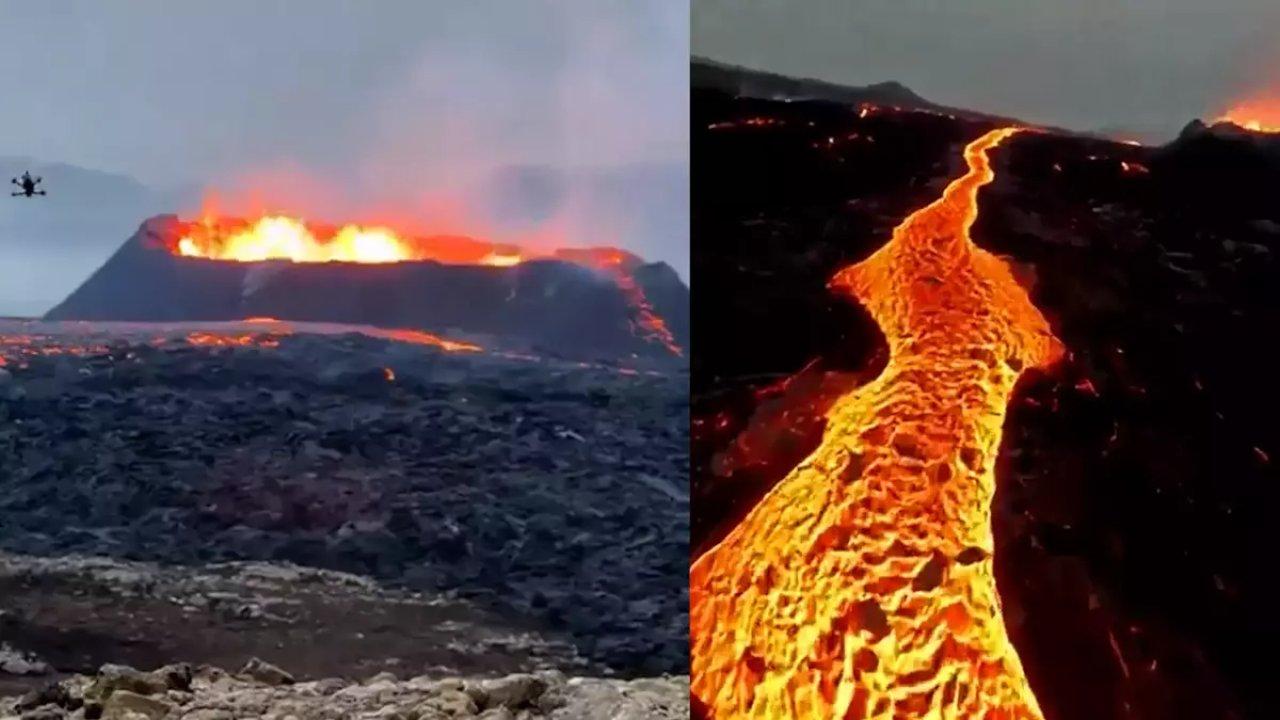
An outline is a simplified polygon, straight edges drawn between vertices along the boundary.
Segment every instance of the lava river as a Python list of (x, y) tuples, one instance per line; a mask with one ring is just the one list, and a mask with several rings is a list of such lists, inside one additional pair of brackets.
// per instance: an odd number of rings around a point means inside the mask
[(977, 191), (995, 177), (987, 153), (1018, 130), (1009, 128), (989, 132), (965, 147), (966, 174), (949, 184), (940, 199), (908, 216), (894, 231), (890, 241), (865, 261), (841, 270), (830, 283), (834, 290), (850, 293), (868, 309), (887, 339), (890, 357), (879, 377), (838, 400), (827, 413), (827, 429), (817, 449), (774, 487), (722, 541), (698, 558), (691, 568), (692, 691), (715, 718), (980, 718), (988, 720), (1043, 717), (1004, 626), (993, 572), (991, 506), (995, 485), (994, 467), (1007, 405), (1023, 369), (1048, 366), (1062, 354), (1061, 345), (1004, 262), (972, 244), (969, 231), (977, 215)]

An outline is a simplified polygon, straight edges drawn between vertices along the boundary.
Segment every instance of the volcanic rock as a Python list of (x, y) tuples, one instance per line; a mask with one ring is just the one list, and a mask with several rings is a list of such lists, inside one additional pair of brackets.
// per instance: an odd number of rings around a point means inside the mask
[[(678, 676), (618, 680), (578, 677), (568, 678), (558, 673), (491, 678), (471, 678), (420, 676), (404, 681), (388, 679), (368, 684), (332, 679), (277, 686), (230, 675), (215, 667), (203, 667), (195, 674), (190, 693), (171, 693), (164, 697), (142, 695), (126, 690), (117, 690), (101, 705), (94, 703), (81, 706), (64, 699), (80, 697), (94, 680), (78, 674), (61, 681), (56, 699), (38, 709), (25, 711), (11, 700), (0, 698), (0, 720), (18, 720), (11, 712), (23, 712), (22, 720), (33, 717), (118, 720), (137, 718), (171, 718), (175, 720), (232, 720), (243, 717), (294, 717), (306, 720), (337, 720), (341, 718), (401, 718), (423, 720), (438, 718), (549, 718), (557, 720), (675, 720), (688, 717), (688, 677)], [(473, 698), (479, 693), (486, 699), (479, 703)]]
[(126, 690), (118, 690), (104, 701), (102, 716), (103, 720), (139, 720), (139, 717), (155, 720), (169, 716), (176, 708), (173, 704), (160, 699), (139, 694)]
[[(660, 342), (633, 329), (642, 309), (611, 274), (563, 259), (530, 260), (510, 267), (446, 264), (424, 261), (381, 264), (262, 262), (256, 264), (179, 256), (171, 250), (183, 226), (174, 215), (151, 218), (94, 274), (45, 316), (48, 320), (205, 321), (266, 317), (288, 320), (348, 323), (498, 338), (505, 348), (553, 350), (561, 356), (585, 359), (639, 356), (671, 358), (672, 352)], [(677, 345), (688, 345), (688, 288), (667, 265), (657, 263), (639, 266), (634, 272), (634, 282), (672, 332)]]

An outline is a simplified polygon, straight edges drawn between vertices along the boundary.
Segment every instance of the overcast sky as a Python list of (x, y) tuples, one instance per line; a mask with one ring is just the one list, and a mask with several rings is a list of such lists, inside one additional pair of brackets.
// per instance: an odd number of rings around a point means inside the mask
[(666, 172), (661, 206), (634, 205), (608, 211), (672, 220), (641, 238), (635, 218), (621, 218), (617, 228), (598, 226), (599, 237), (585, 237), (581, 221), (573, 226), (574, 242), (610, 243), (617, 234), (644, 256), (668, 261), (687, 275), (687, 200), (680, 184), (687, 166), (689, 21), (687, 0), (377, 0), (203, 0), (199, 1), (133, 0), (129, 2), (0, 0), (0, 153), (127, 174), (153, 187), (211, 186), (231, 195), (246, 188), (280, 194), (291, 203), (309, 194), (312, 213), (356, 211), (342, 202), (446, 214), (453, 224), (444, 231), (487, 233), (483, 220), (455, 207), (476, 200), (465, 195), (507, 166), (534, 165), (584, 178), (600, 172), (616, 183), (634, 169), (642, 179)]
[(1218, 114), (1233, 97), (1267, 88), (1280, 89), (1280, 0), (803, 0), (694, 0), (692, 41), (695, 54), (762, 69), (853, 84), (898, 80), (932, 101), (1083, 130), (1119, 126), (1172, 134), (1193, 117)]

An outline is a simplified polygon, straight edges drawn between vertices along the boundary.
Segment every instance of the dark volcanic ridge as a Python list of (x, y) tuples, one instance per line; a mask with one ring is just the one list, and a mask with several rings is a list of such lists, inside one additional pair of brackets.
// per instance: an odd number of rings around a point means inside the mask
[(1280, 158), (1280, 132), (1249, 129), (1228, 120), (1218, 120), (1207, 123), (1200, 119), (1193, 119), (1181, 130), (1173, 145), (1185, 145), (1197, 142), (1217, 142), (1222, 147), (1234, 144), (1252, 153)]
[[(501, 348), (578, 359), (617, 359), (634, 357), (680, 361), (671, 349), (636, 327), (643, 321), (634, 295), (607, 274), (573, 262), (541, 258), (506, 267), (415, 261), (383, 264), (263, 262), (233, 262), (181, 256), (172, 252), (182, 225), (174, 215), (151, 218), (90, 278), (46, 315), (47, 320), (146, 321), (219, 321), (256, 317), (417, 329), (450, 336), (484, 339)], [(654, 314), (663, 320), (680, 348), (688, 345), (689, 290), (674, 271), (663, 262), (639, 265), (630, 276)]]
[(827, 100), (849, 104), (868, 102), (912, 108), (931, 109), (945, 109), (918, 95), (901, 83), (890, 81), (863, 87), (848, 86), (826, 81), (808, 78), (799, 79), (766, 71), (756, 70), (696, 56), (692, 61), (691, 84), (695, 89), (714, 89), (740, 96), (787, 101), (809, 99)]
[[(1056, 134), (1122, 142), (1117, 136), (1130, 136), (1134, 134), (1121, 129), (1111, 132), (1104, 130), (1078, 130), (1026, 122), (1017, 118), (935, 103), (921, 96), (899, 81), (886, 81), (864, 86), (857, 86), (810, 78), (796, 78), (768, 71), (759, 70), (694, 56), (691, 66), (691, 88), (696, 91), (716, 91), (739, 98), (787, 102), (825, 102), (850, 107), (867, 104), (900, 110), (911, 110), (944, 115), (969, 121), (1038, 128)], [(1172, 142), (1207, 132), (1221, 138), (1245, 138), (1261, 146), (1280, 146), (1280, 134), (1252, 131), (1230, 122), (1221, 120), (1208, 122), (1194, 118)]]
[(922, 97), (900, 82), (887, 81), (865, 86), (855, 86), (809, 78), (798, 78), (721, 62), (707, 58), (693, 57), (691, 69), (691, 85), (694, 90), (713, 90), (744, 98), (753, 98), (786, 102), (805, 101), (831, 102), (849, 106), (868, 104), (908, 110), (917, 110), (956, 116), (972, 120), (1024, 124), (1010, 118), (935, 103)]

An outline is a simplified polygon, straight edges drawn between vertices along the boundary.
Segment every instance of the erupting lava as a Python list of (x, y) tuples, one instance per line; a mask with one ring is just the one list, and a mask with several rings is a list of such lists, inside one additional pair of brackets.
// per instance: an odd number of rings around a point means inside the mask
[(726, 537), (692, 564), (691, 583), (692, 691), (717, 718), (926, 718), (1037, 719), (1043, 717), (1004, 627), (992, 564), (991, 503), (995, 487), (994, 466), (1007, 404), (1023, 368), (1047, 366), (1060, 356), (1062, 348), (1004, 261), (972, 244), (969, 231), (977, 215), (977, 190), (994, 178), (987, 152), (1018, 130), (1009, 127), (987, 133), (964, 148), (969, 171), (947, 187), (941, 198), (904, 219), (888, 243), (869, 258), (838, 273), (830, 285), (861, 300), (889, 341), (890, 358), (880, 377), (836, 401), (827, 415), (828, 424), (819, 447), (772, 489)]
[(315, 229), (300, 220), (283, 216), (265, 216), (253, 222), (210, 218), (184, 224), (168, 249), (172, 253), (187, 257), (247, 263), (278, 260), (306, 263), (344, 262), (373, 264), (417, 261), (509, 267), (534, 259), (559, 259), (591, 268), (608, 276), (624, 294), (633, 312), (630, 320), (632, 332), (649, 342), (660, 344), (675, 356), (683, 356), (682, 350), (662, 318), (657, 314), (633, 275), (643, 261), (636, 256), (616, 248), (565, 248), (541, 252), (513, 245), (503, 245), (460, 236), (406, 237), (386, 228), (348, 225), (330, 233)]
[(1232, 123), (1251, 131), (1270, 133), (1280, 133), (1280, 97), (1259, 97), (1236, 105), (1223, 114), (1218, 120)]
[(189, 226), (174, 248), (178, 254), (191, 257), (244, 262), (275, 260), (316, 263), (331, 262), (376, 263), (431, 260), (447, 263), (509, 266), (517, 264), (524, 259), (519, 248), (497, 246), (468, 238), (442, 237), (420, 239), (403, 237), (387, 228), (345, 225), (330, 236), (320, 236), (300, 220), (283, 216), (265, 216), (251, 224), (234, 225), (209, 219)]

